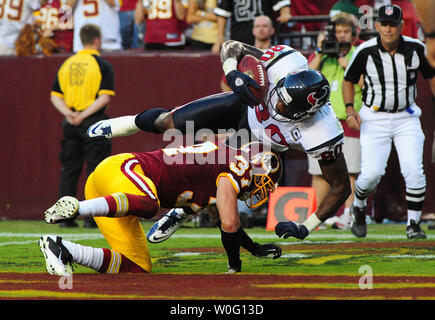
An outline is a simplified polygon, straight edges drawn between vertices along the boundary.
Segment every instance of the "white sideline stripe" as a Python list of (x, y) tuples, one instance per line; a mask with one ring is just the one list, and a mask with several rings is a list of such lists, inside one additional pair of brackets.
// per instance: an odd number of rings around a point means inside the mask
[[(354, 240), (358, 239), (351, 234), (319, 234), (312, 234), (305, 240), (296, 242), (297, 243), (307, 243), (314, 242), (318, 243), (318, 241), (311, 241), (314, 240), (335, 239), (340, 241), (349, 240)], [(59, 233), (58, 235), (68, 240), (102, 239), (103, 235), (99, 233)], [(171, 238), (188, 239), (220, 239), (220, 234), (206, 234), (194, 233), (192, 234), (174, 234)], [(372, 240), (407, 240), (405, 233), (402, 235), (369, 234), (363, 239)], [(0, 232), (0, 238), (4, 237), (15, 238), (39, 238), (44, 234), (38, 233), (22, 233)], [(278, 241), (278, 239), (281, 243), (294, 244), (296, 243), (293, 241), (286, 242), (286, 239), (279, 238), (272, 232), (269, 234), (262, 234), (250, 233), (248, 229), (249, 234), (252, 238), (263, 239), (272, 239)], [(435, 239), (435, 234), (427, 234), (427, 239)], [(327, 241), (328, 243), (332, 243), (331, 241)]]

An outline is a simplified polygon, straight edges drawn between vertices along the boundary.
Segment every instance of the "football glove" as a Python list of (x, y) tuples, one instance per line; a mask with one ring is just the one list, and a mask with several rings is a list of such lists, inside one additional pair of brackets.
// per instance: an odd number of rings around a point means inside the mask
[(280, 237), (282, 237), (285, 239), (291, 236), (296, 238), (302, 240), (307, 236), (308, 236), (309, 232), (305, 225), (293, 222), (294, 221), (288, 221), (286, 222), (280, 222), (276, 225), (275, 229), (275, 233)]
[(282, 250), (279, 246), (272, 244), (264, 244), (262, 245), (256, 244), (256, 248), (254, 256), (261, 257), (265, 257), (269, 255), (272, 255), (273, 259), (276, 259), (280, 257), (282, 252)]
[(250, 106), (257, 106), (260, 102), (255, 97), (250, 90), (248, 86), (251, 86), (257, 89), (261, 89), (257, 82), (247, 75), (237, 70), (233, 70), (226, 75), (226, 79), (230, 87), (233, 91), (242, 101), (244, 103)]

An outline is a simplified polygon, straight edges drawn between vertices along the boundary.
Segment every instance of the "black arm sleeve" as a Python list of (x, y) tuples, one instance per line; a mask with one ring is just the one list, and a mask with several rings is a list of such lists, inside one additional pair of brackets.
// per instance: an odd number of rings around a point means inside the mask
[(186, 121), (193, 121), (194, 129), (195, 131), (201, 129), (209, 129), (218, 134), (218, 129), (233, 129), (237, 130), (239, 127), (239, 123), (246, 113), (246, 107), (233, 92), (227, 92), (209, 96), (187, 103), (187, 104), (175, 109), (172, 113), (175, 128), (186, 134)]

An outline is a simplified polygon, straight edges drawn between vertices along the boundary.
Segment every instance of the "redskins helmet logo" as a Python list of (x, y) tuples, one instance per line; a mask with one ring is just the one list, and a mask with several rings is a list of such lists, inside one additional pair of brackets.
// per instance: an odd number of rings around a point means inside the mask
[(312, 108), (319, 107), (322, 105), (322, 102), (325, 97), (329, 95), (329, 91), (330, 89), (328, 85), (324, 85), (321, 90), (316, 92), (313, 92), (308, 95), (307, 100), (312, 106)]

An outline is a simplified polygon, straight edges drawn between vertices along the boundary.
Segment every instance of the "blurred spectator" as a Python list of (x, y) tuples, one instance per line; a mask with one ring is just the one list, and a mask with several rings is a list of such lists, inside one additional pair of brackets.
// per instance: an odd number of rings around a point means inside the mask
[[(331, 21), (335, 23), (334, 28), (319, 34), (317, 41), (317, 51), (309, 57), (309, 67), (322, 72), (328, 80), (331, 88), (330, 101), (337, 117), (340, 121), (344, 130), (344, 136), (343, 152), (347, 164), (352, 190), (351, 196), (346, 200), (343, 214), (338, 217), (336, 216), (327, 220), (325, 224), (331, 224), (341, 229), (348, 229), (351, 225), (350, 207), (353, 203), (354, 191), (354, 184), (357, 176), (360, 170), (360, 152), (359, 131), (350, 129), (347, 123), (346, 107), (344, 104), (342, 96), (342, 85), (344, 78), (344, 72), (356, 49), (357, 48), (351, 44), (355, 42), (357, 34), (357, 20), (355, 16), (345, 12), (341, 12), (333, 16)], [(308, 156), (308, 171), (312, 178), (312, 186), (316, 191), (316, 198), (318, 203), (321, 203), (325, 198), (330, 190), (330, 186), (323, 176), (317, 161)], [(355, 90), (354, 107), (357, 112), (361, 109), (362, 102), (361, 98), (363, 82), (361, 77), (360, 83), (354, 86)]]
[[(289, 22), (278, 26), (277, 30), (278, 36), (282, 33), (295, 32), (299, 32), (304, 33), (307, 31), (316, 31), (322, 28), (322, 24), (317, 22), (309, 22), (299, 23)], [(298, 0), (292, 0), (292, 15), (295, 16), (319, 15), (320, 13), (319, 9), (317, 4), (312, 1)], [(299, 38), (292, 38), (291, 40), (285, 39), (278, 39), (279, 44), (283, 44), (290, 45), (294, 47), (307, 49), (311, 44), (311, 39), (307, 37), (301, 37)]]
[(42, 35), (45, 37), (50, 37), (57, 45), (55, 52), (62, 53), (67, 52), (71, 52), (73, 47), (73, 28), (72, 11), (71, 7), (65, 5), (63, 0), (43, 0), (39, 12), (39, 16), (37, 16), (37, 21), (40, 25), (42, 30)]
[(145, 26), (144, 46), (146, 50), (179, 50), (185, 48), (186, 42), (185, 30), (187, 26), (185, 21), (188, 4), (187, 0), (143, 0), (143, 2), (138, 0), (135, 13), (135, 19), (137, 26), (144, 22)]
[(338, 0), (332, 7), (329, 14), (331, 18), (332, 17), (337, 14), (343, 12), (345, 12), (354, 15), (355, 17), (359, 17), (360, 15), (359, 11), (359, 7), (355, 4), (356, 0)]
[[(428, 53), (428, 60), (433, 67), (435, 67), (435, 21), (434, 17), (435, 7), (435, 0), (414, 0), (415, 6), (419, 17), (422, 23), (422, 25), (425, 35), (425, 42), (427, 47)], [(435, 140), (434, 142), (434, 151), (435, 149)]]
[(216, 46), (218, 32), (217, 25), (217, 19), (213, 11), (216, 6), (217, 0), (189, 0), (186, 21), (189, 24), (193, 24), (193, 30), (190, 42), (190, 48), (193, 50), (211, 50), (215, 44)]
[[(262, 15), (255, 18), (254, 20), (252, 32), (254, 36), (255, 40), (254, 46), (262, 50), (266, 50), (272, 46), (272, 40), (275, 30), (273, 26), (273, 21), (267, 16)], [(231, 88), (228, 86), (227, 81), (223, 73), (220, 83), (221, 88), (222, 92), (230, 92)]]
[(134, 16), (137, 3), (143, 0), (122, 0), (122, 3), (118, 13), (119, 17), (120, 24), (120, 28), (122, 43), (122, 47), (125, 49), (135, 48), (138, 47), (138, 33), (139, 35), (138, 27), (135, 22)]
[[(225, 32), (227, 21), (230, 18), (230, 39), (235, 40), (249, 44), (254, 45), (255, 40), (252, 32), (254, 17), (261, 15), (265, 15), (274, 20), (276, 24), (285, 23), (291, 19), (290, 6), (290, 0), (261, 0), (261, 6), (258, 5), (258, 1), (250, 1), (244, 6), (238, 5), (234, 0), (220, 0), (215, 8), (214, 13), (217, 15), (218, 31), (217, 49), (216, 53), (219, 53), (220, 47), (225, 40)], [(275, 15), (279, 13), (278, 17), (275, 20)]]
[(122, 49), (120, 28), (120, 24), (118, 15), (118, 11), (120, 7), (119, 0), (66, 0), (66, 4), (73, 8), (74, 33), (73, 44), (73, 51), (76, 52), (84, 48), (83, 47), (79, 34), (81, 27), (87, 24), (95, 24), (101, 28), (102, 36), (102, 51), (109, 51), (120, 50)]
[[(87, 164), (86, 172), (88, 176), (92, 173), (100, 162), (111, 154), (112, 143), (110, 139), (100, 140), (90, 140), (86, 133), (87, 129), (96, 122), (108, 118), (105, 111), (115, 93), (114, 88), (114, 76), (112, 66), (100, 57), (100, 53), (102, 41), (102, 33), (99, 27), (93, 24), (86, 24), (81, 29), (79, 33), (84, 49), (69, 57), (61, 66), (56, 74), (50, 95), (50, 100), (54, 107), (64, 118), (62, 122), (63, 137), (61, 143), (60, 159), (62, 166), (60, 177), (59, 197), (67, 196), (75, 196), (77, 192), (77, 187), (84, 163)], [(78, 225), (73, 219), (61, 223), (59, 227), (77, 227)], [(92, 217), (85, 219), (84, 227), (97, 227)]]
[(40, 0), (22, 0), (19, 5), (17, 5), (11, 1), (3, 1), (3, 3), (0, 7), (0, 55), (16, 55), (15, 47), (15, 43), (21, 31), (26, 24), (32, 24), (34, 21), (34, 17), (33, 12), (40, 8)]

